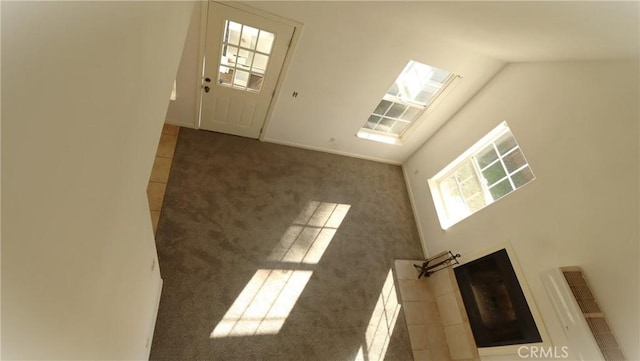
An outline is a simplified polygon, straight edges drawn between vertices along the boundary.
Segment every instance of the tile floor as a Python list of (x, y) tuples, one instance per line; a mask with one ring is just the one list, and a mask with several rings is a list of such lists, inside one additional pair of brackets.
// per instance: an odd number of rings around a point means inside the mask
[(156, 232), (170, 171), (172, 163), (180, 127), (174, 125), (164, 124), (152, 170), (147, 190), (150, 212), (153, 225), (154, 233)]

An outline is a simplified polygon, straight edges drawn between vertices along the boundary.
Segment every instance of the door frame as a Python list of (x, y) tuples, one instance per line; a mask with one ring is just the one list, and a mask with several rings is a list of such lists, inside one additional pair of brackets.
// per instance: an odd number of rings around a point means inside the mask
[(218, 3), (242, 11), (274, 21), (283, 23), (293, 27), (294, 29), (292, 37), (284, 59), (283, 64), (277, 79), (273, 95), (270, 100), (263, 125), (258, 139), (263, 142), (265, 130), (268, 126), (273, 112), (274, 105), (277, 101), (281, 92), (283, 80), (286, 73), (302, 30), (302, 23), (254, 8), (247, 5), (229, 1), (218, 1), (210, 0), (201, 2), (200, 37), (197, 72), (197, 79), (199, 79), (197, 86), (197, 90), (198, 94), (196, 104), (196, 114), (197, 116), (196, 129), (200, 129), (201, 120), (202, 100), (204, 73), (204, 57), (207, 41), (206, 37), (208, 21), (208, 8), (210, 2)]

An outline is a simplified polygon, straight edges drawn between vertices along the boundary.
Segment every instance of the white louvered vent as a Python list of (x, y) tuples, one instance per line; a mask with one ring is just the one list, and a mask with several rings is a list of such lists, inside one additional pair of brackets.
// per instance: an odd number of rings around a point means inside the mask
[(563, 327), (573, 352), (582, 360), (622, 361), (627, 360), (619, 346), (613, 333), (580, 267), (573, 266), (554, 269), (541, 274), (541, 278)]
[(607, 321), (594, 296), (586, 280), (582, 271), (579, 267), (563, 267), (561, 269), (566, 280), (574, 296), (601, 351), (606, 361), (622, 361), (626, 360), (609, 326)]

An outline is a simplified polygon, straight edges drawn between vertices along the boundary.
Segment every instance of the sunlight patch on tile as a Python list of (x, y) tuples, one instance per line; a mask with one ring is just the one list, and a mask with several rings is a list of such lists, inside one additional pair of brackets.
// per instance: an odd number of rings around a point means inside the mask
[(297, 216), (269, 256), (268, 260), (274, 262), (317, 264), (328, 247), (336, 232), (350, 209), (351, 205), (313, 201), (308, 203), (301, 213)]
[(313, 272), (305, 270), (261, 269), (257, 271), (222, 319), (211, 333), (210, 338), (275, 334), (279, 332), (309, 280)]
[(365, 344), (361, 347), (353, 361), (365, 361), (363, 360), (376, 361), (383, 360), (386, 354), (389, 343), (394, 330), (401, 306), (396, 293), (392, 270), (389, 270), (388, 274), (374, 309), (365, 333)]

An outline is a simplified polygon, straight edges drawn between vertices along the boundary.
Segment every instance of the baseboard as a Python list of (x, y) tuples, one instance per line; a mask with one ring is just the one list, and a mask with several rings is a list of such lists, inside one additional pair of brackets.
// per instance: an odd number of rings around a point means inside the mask
[(421, 245), (423, 250), (423, 254), (425, 259), (430, 257), (427, 247), (424, 236), (417, 212), (417, 208), (415, 204), (414, 197), (409, 176), (406, 169), (404, 165), (400, 168), (402, 168), (403, 176), (405, 181), (405, 185), (407, 189), (408, 195), (410, 202), (414, 219), (419, 236)]
[(165, 120), (165, 124), (168, 124), (183, 127), (194, 129), (198, 129), (198, 128), (195, 124), (191, 123), (179, 122), (167, 119)]
[(316, 151), (354, 158), (372, 161), (394, 165), (401, 165), (401, 162), (385, 159), (373, 157), (366, 156), (354, 153), (345, 152), (332, 149), (310, 146), (302, 144), (296, 143), (267, 138), (260, 138), (260, 140), (264, 142), (282, 145)]
[(158, 315), (161, 296), (163, 284), (163, 279), (159, 277), (159, 282), (158, 287), (156, 303), (155, 308), (152, 319), (151, 326), (148, 337), (147, 341), (146, 350), (146, 360), (149, 360), (152, 343), (157, 319)]

